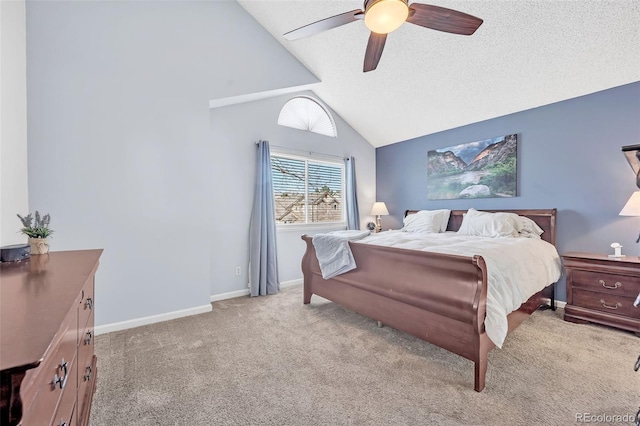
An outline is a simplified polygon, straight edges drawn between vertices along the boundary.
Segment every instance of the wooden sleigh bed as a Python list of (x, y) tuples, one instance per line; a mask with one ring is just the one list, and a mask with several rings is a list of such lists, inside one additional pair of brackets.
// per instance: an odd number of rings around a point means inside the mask
[[(485, 332), (484, 323), (487, 294), (487, 275), (486, 264), (481, 256), (468, 257), (350, 242), (350, 247), (357, 265), (356, 269), (327, 280), (323, 279), (311, 237), (304, 234), (301, 238), (306, 242), (307, 248), (302, 260), (302, 269), (304, 277), (304, 304), (309, 304), (314, 293), (358, 313), (405, 332), (473, 361), (475, 365), (474, 389), (479, 392), (485, 387), (488, 353), (494, 345)], [(555, 246), (556, 209), (538, 209), (534, 210), (485, 210), (493, 212), (511, 212), (533, 219), (543, 230), (542, 238)], [(523, 303), (519, 309), (508, 315), (508, 331), (512, 331), (540, 306), (542, 291)], [(461, 224), (465, 210), (451, 210), (447, 231), (457, 231)], [(417, 211), (406, 211), (409, 215)]]

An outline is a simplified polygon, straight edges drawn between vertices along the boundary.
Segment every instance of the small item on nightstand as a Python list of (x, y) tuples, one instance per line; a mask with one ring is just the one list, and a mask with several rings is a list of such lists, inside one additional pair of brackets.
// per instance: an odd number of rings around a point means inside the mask
[(616, 242), (615, 242), (611, 244), (611, 247), (614, 248), (614, 254), (607, 255), (610, 257), (613, 258), (619, 258), (626, 257), (626, 255), (624, 255), (621, 253), (621, 249), (623, 246)]

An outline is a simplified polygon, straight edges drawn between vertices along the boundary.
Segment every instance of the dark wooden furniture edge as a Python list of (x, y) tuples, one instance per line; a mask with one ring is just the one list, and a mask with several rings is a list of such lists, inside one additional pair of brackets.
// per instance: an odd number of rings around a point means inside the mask
[[(474, 362), (474, 389), (479, 392), (485, 387), (488, 353), (494, 346), (484, 330), (487, 290), (487, 274), (484, 259), (480, 256), (466, 257), (349, 242), (358, 267), (354, 270), (327, 280), (322, 278), (311, 236), (302, 235), (307, 246), (302, 262), (304, 281), (303, 304), (309, 304), (313, 293), (321, 296), (356, 312), (427, 341)], [(499, 210), (518, 214), (532, 218), (544, 231), (545, 241), (555, 243), (556, 209), (537, 209), (533, 210)], [(509, 333), (522, 323), (540, 304), (541, 292), (534, 295), (517, 310), (508, 315)], [(463, 210), (453, 210), (447, 230), (457, 230), (461, 224)]]
[(574, 306), (566, 305), (564, 313), (564, 319), (567, 321), (579, 324), (585, 324), (589, 323), (594, 324), (599, 324), (628, 331), (633, 332), (640, 337), (640, 331), (638, 331), (637, 321), (635, 321), (603, 312), (598, 312), (598, 321), (594, 322), (592, 311), (578, 306)]
[[(59, 330), (52, 332), (47, 331), (51, 336), (47, 344), (16, 345), (10, 333), (6, 333), (7, 317), (8, 312), (2, 312), (5, 333), (0, 333), (3, 337), (1, 351), (5, 355), (19, 346), (22, 351), (19, 358), (25, 362), (13, 362), (7, 363), (6, 356), (2, 356), (2, 362), (0, 374), (0, 424), (15, 425), (22, 424), (21, 420), (28, 407), (23, 406), (23, 382), (29, 371), (40, 366), (58, 345), (63, 337)], [(78, 254), (83, 255), (81, 269), (71, 271), (69, 275), (65, 274), (63, 278), (56, 277), (59, 282), (69, 283), (80, 288), (89, 281), (93, 282), (99, 265), (99, 259), (104, 249), (93, 249), (56, 252), (32, 257), (25, 261), (19, 262), (7, 262), (2, 264), (0, 270), (6, 280), (2, 285), (7, 286), (17, 285), (15, 277), (23, 281), (19, 284), (25, 288), (37, 291), (37, 286), (45, 285), (55, 289), (57, 282), (45, 284), (37, 281), (52, 267), (47, 263), (55, 263), (56, 256), (72, 256)], [(63, 303), (54, 303), (55, 309), (50, 309), (64, 313), (75, 308), (73, 302), (75, 298), (65, 298)], [(33, 312), (35, 319), (43, 307), (34, 303), (35, 295), (32, 300), (30, 308), (35, 308)], [(84, 421), (88, 425), (90, 404), (86, 413), (87, 419), (79, 417), (79, 421)], [(93, 369), (97, 370), (97, 358), (94, 354), (92, 360)], [(91, 264), (90, 269), (83, 269), (87, 261)], [(92, 384), (91, 393), (95, 392), (95, 380)], [(73, 332), (77, 332), (78, 325), (76, 321)], [(19, 335), (29, 337), (28, 332)], [(7, 310), (7, 305), (3, 304), (3, 310)], [(57, 327), (57, 320), (51, 322)], [(92, 399), (92, 394), (87, 397)], [(41, 295), (37, 298), (42, 299)]]

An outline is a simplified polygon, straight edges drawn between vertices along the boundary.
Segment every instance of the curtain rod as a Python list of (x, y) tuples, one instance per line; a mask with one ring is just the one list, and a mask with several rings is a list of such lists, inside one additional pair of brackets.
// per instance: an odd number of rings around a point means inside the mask
[[(279, 146), (270, 144), (270, 147), (283, 150), (286, 151), (295, 151), (307, 154), (311, 156), (315, 155), (319, 156), (336, 158), (338, 159), (344, 160), (349, 159), (341, 156), (339, 156), (329, 154), (325, 154), (312, 151), (293, 148)], [(254, 144), (259, 145), (259, 141)]]

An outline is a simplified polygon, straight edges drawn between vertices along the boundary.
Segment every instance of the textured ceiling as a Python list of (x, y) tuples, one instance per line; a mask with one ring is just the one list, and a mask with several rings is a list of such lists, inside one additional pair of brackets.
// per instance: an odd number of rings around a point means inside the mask
[(485, 20), (473, 36), (462, 36), (435, 31), (406, 23), (389, 35), (378, 69), (367, 73), (361, 72), (369, 33), (362, 20), (296, 41), (287, 41), (282, 36), (285, 32), (327, 17), (363, 7), (360, 1), (294, 0), (237, 0), (246, 10), (312, 72), (322, 81), (313, 91), (375, 147), (381, 146), (587, 94), (640, 80), (640, 0), (599, 1), (587, 0), (501, 0), (445, 0), (427, 3), (462, 11)]

